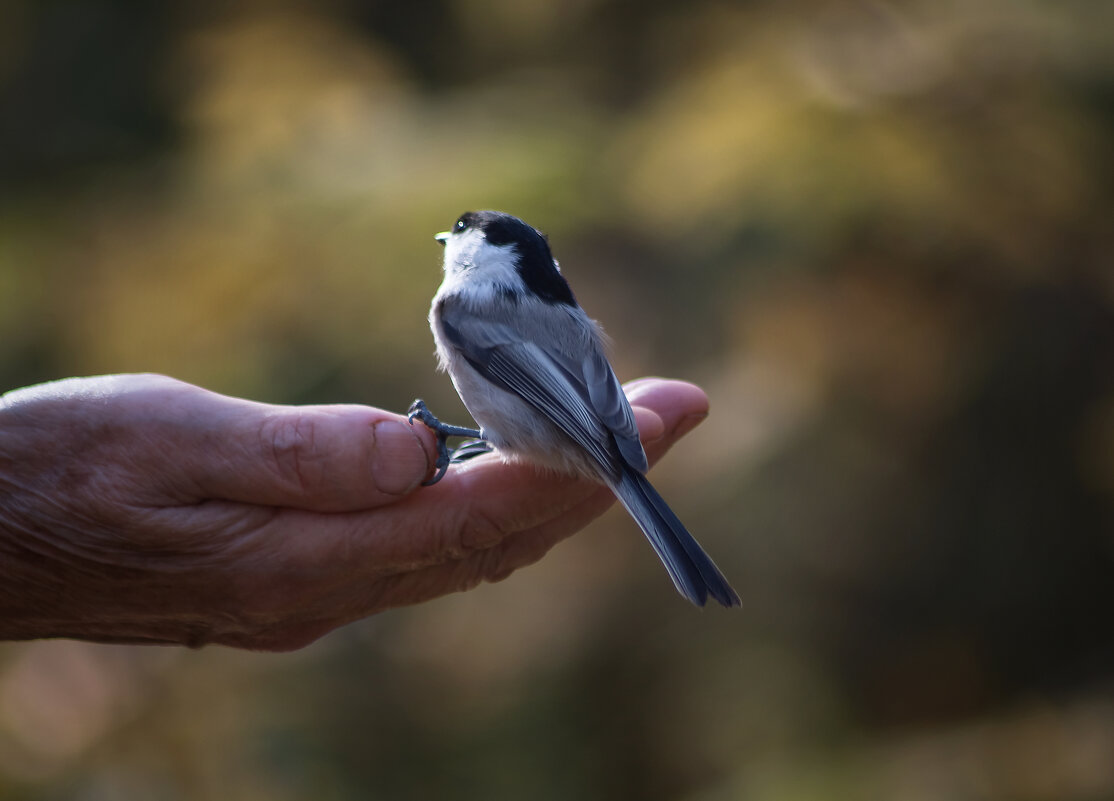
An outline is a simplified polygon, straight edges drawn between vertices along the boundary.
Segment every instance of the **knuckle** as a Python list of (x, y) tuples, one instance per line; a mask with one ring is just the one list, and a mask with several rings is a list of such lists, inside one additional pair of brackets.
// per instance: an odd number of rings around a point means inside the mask
[(446, 549), (458, 562), (459, 571), (457, 578), (459, 589), (468, 590), (481, 584), (501, 581), (513, 573), (517, 566), (511, 556), (510, 539), (514, 532), (504, 519), (476, 510), (471, 510), (454, 529)]
[(455, 562), (452, 569), (452, 577), (447, 583), (453, 592), (467, 592), (485, 583), (494, 583), (507, 577), (514, 571), (505, 569), (505, 556), (504, 549), (500, 544), (482, 551), (474, 553)]
[(294, 599), (302, 596), (299, 588), (291, 582), (259, 581), (241, 581), (236, 582), (222, 601), (219, 616), (227, 633), (248, 637), (255, 637), (284, 630), (299, 610)]
[(474, 588), (483, 582), (492, 580), (491, 576), (499, 572), (504, 560), (504, 543), (509, 533), (502, 521), (483, 512), (470, 510), (453, 517), (437, 534), (436, 547), (430, 553), (434, 556), (411, 568), (442, 566), (452, 570), (454, 575), (450, 582), (456, 591)]
[(509, 559), (509, 549), (501, 545), (492, 548), (482, 554), (479, 571), (482, 580), (488, 583), (497, 583), (507, 578), (515, 571), (516, 567)]
[(261, 449), (271, 462), (279, 478), (300, 490), (304, 490), (318, 483), (321, 477), (323, 464), (314, 420), (310, 416), (299, 413), (290, 414), (285, 413), (268, 417), (261, 425), (259, 436)]
[(495, 517), (481, 510), (472, 509), (459, 523), (455, 530), (454, 536), (456, 549), (462, 556), (479, 551), (486, 551), (495, 547), (511, 533), (504, 520)]

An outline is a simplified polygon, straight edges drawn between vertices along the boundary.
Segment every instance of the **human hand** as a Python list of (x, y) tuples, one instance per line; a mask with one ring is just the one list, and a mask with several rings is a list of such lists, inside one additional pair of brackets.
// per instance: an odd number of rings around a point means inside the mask
[[(601, 514), (615, 499), (607, 489), (583, 480), (540, 473), (532, 467), (486, 456), (452, 467), (440, 484), (420, 489), (437, 457), (432, 432), (388, 411), (353, 405), (283, 407), (229, 398), (160, 375), (124, 375), (66, 380), (15, 391), (0, 400), (0, 639), (67, 637), (98, 641), (200, 645), (211, 643), (262, 650), (298, 649), (337, 627), (388, 608), (411, 604), (504, 578)], [(707, 398), (698, 387), (680, 382), (646, 378), (626, 386), (651, 463), (707, 415)]]

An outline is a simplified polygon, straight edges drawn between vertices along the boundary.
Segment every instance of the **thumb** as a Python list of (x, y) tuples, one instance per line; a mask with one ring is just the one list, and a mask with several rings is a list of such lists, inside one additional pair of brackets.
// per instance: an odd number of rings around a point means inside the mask
[[(436, 455), (434, 435), (422, 426), (411, 427), (405, 417), (372, 407), (353, 405), (277, 406), (228, 397), (175, 381), (172, 386), (160, 388), (144, 401), (158, 407), (142, 417), (163, 431), (148, 431), (149, 442), (154, 440), (161, 471), (166, 471), (166, 458), (174, 460), (178, 479), (163, 490), (185, 495), (184, 502), (214, 499), (325, 512), (353, 511), (392, 503), (417, 488), (431, 472)], [(145, 402), (133, 395), (132, 402)]]

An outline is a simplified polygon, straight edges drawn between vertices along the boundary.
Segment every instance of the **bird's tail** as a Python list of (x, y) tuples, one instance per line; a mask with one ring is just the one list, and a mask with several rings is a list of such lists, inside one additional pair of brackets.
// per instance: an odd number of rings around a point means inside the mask
[(679, 592), (696, 605), (704, 606), (709, 595), (724, 607), (740, 606), (740, 599), (711, 559), (645, 477), (633, 468), (625, 467), (619, 481), (612, 486), (615, 494), (643, 531), (664, 565)]

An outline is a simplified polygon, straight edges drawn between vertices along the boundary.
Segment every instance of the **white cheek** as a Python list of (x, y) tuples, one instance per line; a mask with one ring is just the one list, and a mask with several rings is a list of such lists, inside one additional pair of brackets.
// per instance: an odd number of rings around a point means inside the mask
[(516, 259), (513, 245), (494, 246), (488, 243), (480, 231), (467, 231), (462, 234), (454, 235), (446, 242), (444, 258), (444, 280), (441, 287), (443, 293), (468, 287), (471, 292), (493, 292), (500, 288), (521, 288), (521, 280), (515, 265)]
[(454, 271), (456, 265), (462, 265), (469, 266), (473, 263), (478, 246), (484, 241), (482, 235), (474, 231), (467, 231), (460, 234), (451, 234), (445, 244), (444, 259), (444, 266), (447, 273)]

